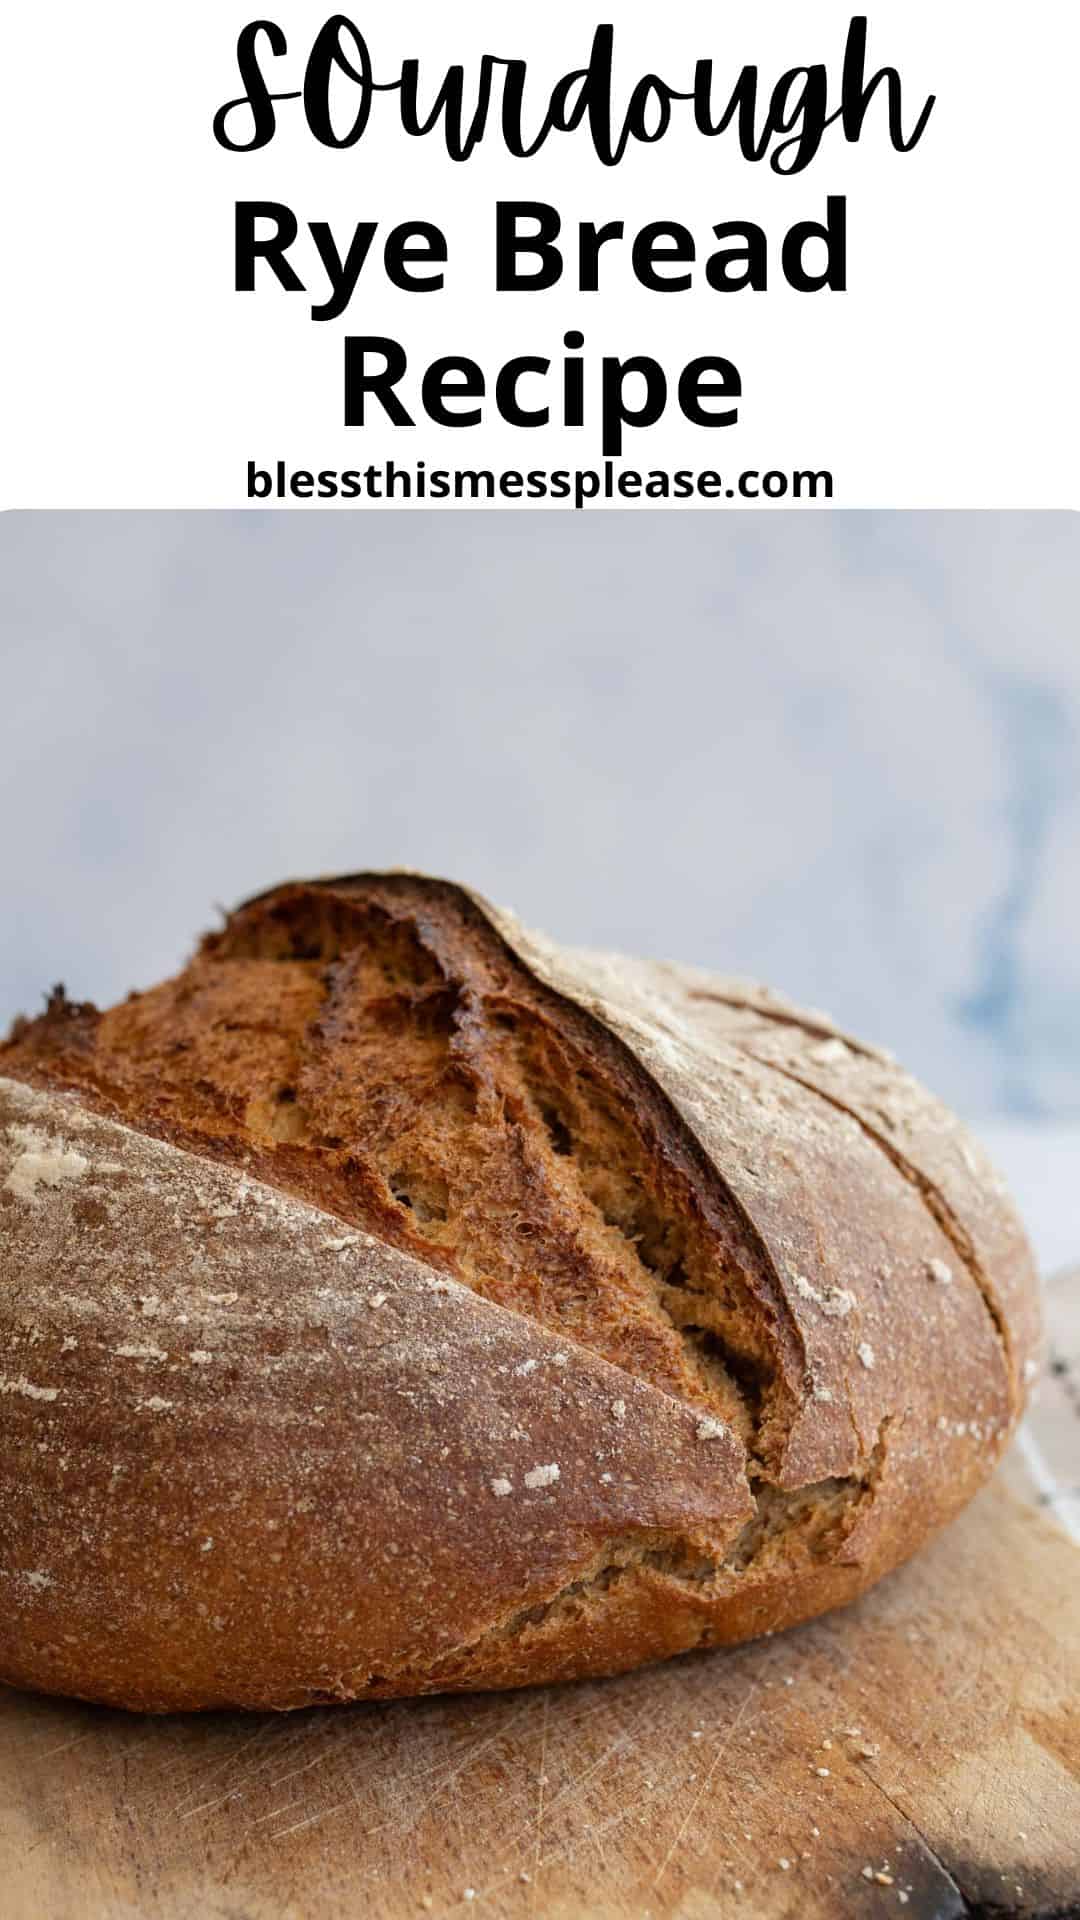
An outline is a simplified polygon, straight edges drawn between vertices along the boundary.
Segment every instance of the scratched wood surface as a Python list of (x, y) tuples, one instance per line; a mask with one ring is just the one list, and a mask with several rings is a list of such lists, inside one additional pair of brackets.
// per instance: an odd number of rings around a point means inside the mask
[(6, 1920), (208, 1920), (396, 1920), (425, 1913), (600, 1920), (707, 1920), (740, 1913), (761, 1920), (841, 1920), (892, 1914), (934, 1920), (969, 1914), (1080, 1915), (1080, 1549), (999, 1483), (927, 1552), (847, 1612), (750, 1648), (689, 1658), (620, 1680), (519, 1694), (387, 1704), (276, 1717), (208, 1716), (156, 1721), (0, 1691), (0, 1912)]

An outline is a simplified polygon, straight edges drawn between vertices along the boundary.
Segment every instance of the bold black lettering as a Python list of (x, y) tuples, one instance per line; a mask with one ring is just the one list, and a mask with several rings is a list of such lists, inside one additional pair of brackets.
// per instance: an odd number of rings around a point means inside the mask
[[(641, 428), (653, 425), (662, 417), (667, 397), (667, 382), (662, 366), (649, 356), (637, 356), (624, 361), (607, 355), (602, 361), (601, 380), (602, 451), (606, 455), (621, 454), (624, 425)], [(639, 375), (645, 382), (645, 391), (641, 406), (635, 409), (628, 404), (625, 389), (627, 379)]]
[[(685, 97), (669, 87), (659, 76), (649, 73), (636, 83), (630, 99), (623, 135), (623, 151), (630, 137), (644, 144), (656, 143), (664, 137), (670, 127), (672, 99)], [(649, 108), (652, 101), (656, 103), (656, 120), (654, 126), (649, 127)]]
[[(312, 46), (305, 73), (303, 94), (305, 113), (310, 131), (322, 145), (336, 149), (352, 148), (361, 139), (369, 120), (374, 90), (372, 67), (366, 42), (354, 23), (346, 16), (339, 14), (330, 17), (320, 30)], [(333, 125), (330, 109), (331, 82), (336, 69), (360, 86), (360, 99), (352, 123), (346, 132), (339, 136)], [(356, 58), (355, 65), (342, 46), (342, 33), (350, 35)]]
[(422, 292), (443, 289), (445, 274), (438, 272), (422, 276), (411, 269), (416, 265), (444, 266), (447, 261), (447, 244), (445, 236), (438, 227), (428, 222), (420, 221), (401, 224), (392, 230), (387, 239), (384, 250), (384, 262), (387, 275), (393, 285), (403, 291)]
[(624, 222), (616, 219), (598, 227), (591, 222), (582, 223), (579, 232), (579, 287), (582, 292), (598, 292), (598, 258), (602, 246), (615, 239), (622, 239), (624, 232)]
[(679, 404), (684, 415), (692, 424), (704, 427), (723, 427), (736, 423), (738, 415), (737, 406), (714, 412), (707, 411), (703, 403), (709, 399), (741, 398), (741, 377), (732, 362), (722, 358), (702, 357), (688, 363), (680, 376), (678, 390)]
[[(501, 62), (504, 68), (501, 115), (503, 142), (508, 152), (516, 157), (531, 157), (544, 145), (553, 131), (574, 132), (590, 110), (590, 92), (593, 76), (592, 66), (571, 71), (557, 83), (551, 94), (547, 110), (535, 135), (529, 140), (524, 129), (524, 91), (528, 75), (526, 62), (519, 59)], [(594, 36), (593, 55), (597, 49)]]
[(797, 470), (792, 477), (792, 490), (795, 497), (800, 499), (805, 493), (816, 500), (820, 492), (827, 499), (833, 498), (833, 478), (830, 470)]
[(888, 122), (891, 143), (896, 150), (905, 153), (912, 150), (922, 138), (936, 102), (936, 95), (928, 96), (910, 134), (904, 133), (901, 77), (894, 67), (880, 68), (868, 81), (866, 74), (867, 16), (854, 16), (850, 22), (843, 67), (841, 116), (846, 139), (850, 142), (858, 142), (869, 105), (877, 89), (884, 83), (888, 97)]
[(714, 66), (712, 59), (698, 60), (695, 69), (694, 94), (694, 120), (698, 131), (709, 137), (716, 137), (724, 133), (733, 122), (737, 122), (738, 143), (743, 157), (749, 160), (760, 160), (765, 149), (764, 139), (759, 145), (756, 132), (758, 73), (756, 66), (743, 66), (719, 119), (713, 116), (712, 101)]
[[(846, 198), (842, 196), (828, 196), (825, 224), (808, 221), (796, 223), (787, 234), (782, 244), (782, 261), (785, 277), (794, 289), (804, 292), (816, 292), (826, 289), (837, 291), (846, 291)], [(810, 240), (823, 240), (825, 244), (825, 264), (818, 272), (811, 272), (805, 267), (804, 250)]]
[[(828, 123), (828, 76), (826, 67), (820, 63), (810, 67), (792, 69), (778, 82), (771, 97), (765, 132), (766, 143), (773, 131), (792, 134), (777, 145), (769, 161), (772, 170), (787, 177), (797, 174), (809, 165), (818, 152)], [(784, 166), (784, 155), (792, 155), (790, 164)]]
[[(254, 292), (255, 262), (264, 259), (287, 292), (304, 292), (304, 283), (284, 256), (297, 239), (298, 225), (295, 215), (288, 206), (270, 201), (237, 202), (235, 210), (235, 289), (239, 292)], [(261, 220), (274, 222), (274, 232), (259, 239), (256, 234), (256, 223)]]
[(462, 469), (455, 474), (454, 493), (456, 498), (463, 498), (466, 493), (474, 500), (483, 495), (489, 499), (494, 497), (495, 489), (495, 476), (491, 470), (472, 470)]
[(542, 132), (544, 139), (552, 131), (568, 133), (576, 130), (584, 118), (588, 108), (588, 96), (590, 73), (588, 68), (572, 70), (560, 79), (552, 93), (548, 111), (543, 124)]
[[(696, 256), (693, 238), (688, 229), (679, 223), (658, 221), (644, 226), (635, 238), (632, 249), (632, 262), (635, 275), (645, 288), (659, 293), (688, 290), (693, 282), (689, 272), (667, 276), (658, 273), (657, 267), (666, 262), (681, 265), (693, 265)], [(671, 241), (671, 246), (663, 246), (663, 241)]]
[[(446, 356), (432, 362), (425, 372), (422, 382), (422, 399), (425, 410), (435, 423), (448, 428), (461, 428), (479, 424), (482, 418), (481, 409), (476, 407), (462, 413), (451, 412), (447, 403), (453, 399), (482, 399), (486, 391), (483, 371), (475, 361), (464, 357)], [(453, 384), (454, 376), (459, 376), (459, 384)]]
[[(395, 426), (412, 427), (416, 425), (394, 390), (407, 371), (407, 355), (400, 343), (390, 338), (378, 336), (346, 336), (344, 343), (344, 424), (348, 427), (363, 427), (366, 423), (365, 401), (368, 393), (378, 400), (387, 416)], [(380, 356), (383, 362), (381, 368), (368, 370), (368, 356)]]
[(341, 258), (330, 226), (323, 221), (310, 224), (310, 231), (321, 261), (331, 285), (331, 296), (325, 303), (311, 307), (312, 320), (327, 321), (340, 317), (350, 303), (377, 229), (376, 222), (358, 222), (344, 262)]
[(531, 428), (547, 425), (551, 412), (547, 405), (536, 409), (524, 409), (518, 401), (517, 392), (518, 381), (526, 373), (546, 374), (550, 369), (550, 359), (533, 356), (521, 356), (507, 361), (497, 375), (495, 393), (497, 410), (508, 423), (516, 427)]
[[(542, 291), (553, 287), (560, 280), (563, 268), (562, 256), (554, 244), (561, 230), (561, 218), (556, 209), (542, 202), (498, 202), (496, 210), (496, 288), (498, 292), (525, 290)], [(535, 254), (541, 263), (533, 272), (527, 273), (518, 268), (518, 256), (522, 253)], [(518, 234), (518, 220), (529, 220), (536, 222), (537, 232), (529, 237)]]
[(731, 221), (715, 225), (712, 232), (720, 240), (740, 240), (742, 245), (718, 248), (706, 261), (706, 278), (711, 288), (721, 292), (741, 290), (748, 287), (755, 291), (766, 291), (768, 279), (768, 246), (766, 232), (757, 224)]
[[(269, 144), (276, 130), (275, 101), (300, 98), (298, 91), (275, 93), (268, 88), (260, 66), (258, 48), (259, 36), (266, 35), (272, 56), (281, 58), (287, 51), (287, 39), (281, 28), (271, 21), (257, 20), (245, 26), (237, 39), (237, 63), (245, 91), (240, 98), (225, 103), (216, 113), (213, 123), (214, 136), (219, 145), (232, 152), (247, 152), (259, 150)], [(249, 107), (252, 118), (251, 138), (246, 141), (234, 140), (228, 133), (228, 122), (234, 110)]]
[(613, 149), (611, 111), (614, 44), (614, 27), (610, 24), (601, 24), (596, 28), (589, 56), (585, 96), (593, 146), (603, 164), (613, 166), (622, 155)]
[(584, 336), (578, 329), (571, 329), (563, 335), (563, 345), (571, 351), (564, 363), (563, 394), (563, 422), (568, 427), (581, 427), (584, 423), (584, 363), (578, 352), (584, 346)]
[(429, 113), (424, 118), (419, 105), (420, 68), (417, 59), (408, 59), (402, 63), (400, 82), (401, 100), (400, 115), (404, 131), (415, 138), (430, 133), (441, 117), (445, 120), (444, 138), (448, 156), (454, 161), (465, 162), (485, 134), (489, 112), (494, 66), (504, 64), (510, 68), (519, 67), (524, 81), (524, 62), (502, 62), (495, 56), (484, 54), (481, 62), (477, 108), (467, 128), (464, 116), (464, 68), (455, 64), (448, 69)]

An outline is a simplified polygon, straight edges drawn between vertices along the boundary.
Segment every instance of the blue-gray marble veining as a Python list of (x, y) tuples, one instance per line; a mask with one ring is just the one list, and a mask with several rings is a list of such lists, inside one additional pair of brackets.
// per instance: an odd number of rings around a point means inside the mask
[(107, 1000), (173, 969), (216, 905), (290, 873), (399, 862), (462, 875), (566, 940), (661, 953), (765, 977), (890, 1046), (969, 1114), (1080, 1117), (1080, 521), (1069, 515), (670, 513), (8, 515), (0, 519), (0, 802), (3, 808), (4, 932), (0, 945), (0, 1022), (62, 977), (73, 994)]

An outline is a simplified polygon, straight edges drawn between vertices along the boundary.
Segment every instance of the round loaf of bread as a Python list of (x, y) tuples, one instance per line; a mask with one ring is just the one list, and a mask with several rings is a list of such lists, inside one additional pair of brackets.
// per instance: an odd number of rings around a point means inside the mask
[(0, 1052), (0, 1680), (137, 1709), (264, 1708), (569, 1679), (770, 1633), (852, 1599), (955, 1514), (987, 1477), (1019, 1418), (1037, 1336), (1037, 1294), (1029, 1250), (998, 1178), (962, 1127), (885, 1056), (761, 988), (676, 966), (561, 950), (458, 886), (412, 874), (369, 875), (285, 885), (239, 908), (176, 978), (104, 1012), (54, 993), (41, 1019), (18, 1022)]

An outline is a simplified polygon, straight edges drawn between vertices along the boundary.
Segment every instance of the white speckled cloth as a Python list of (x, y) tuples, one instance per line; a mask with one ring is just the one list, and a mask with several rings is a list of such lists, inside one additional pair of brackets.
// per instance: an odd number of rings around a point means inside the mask
[(1080, 1265), (1056, 1273), (1046, 1282), (1045, 1303), (1047, 1337), (1042, 1369), (1033, 1392), (1030, 1408), (1004, 1469), (1011, 1485), (1054, 1518), (1080, 1542)]
[(1025, 1221), (1044, 1280), (1045, 1342), (1040, 1376), (1033, 1390), (1029, 1412), (1003, 1469), (1014, 1490), (1037, 1504), (1080, 1541), (1080, 1260), (1080, 1126), (978, 1122), (976, 1131), (1006, 1179)]

